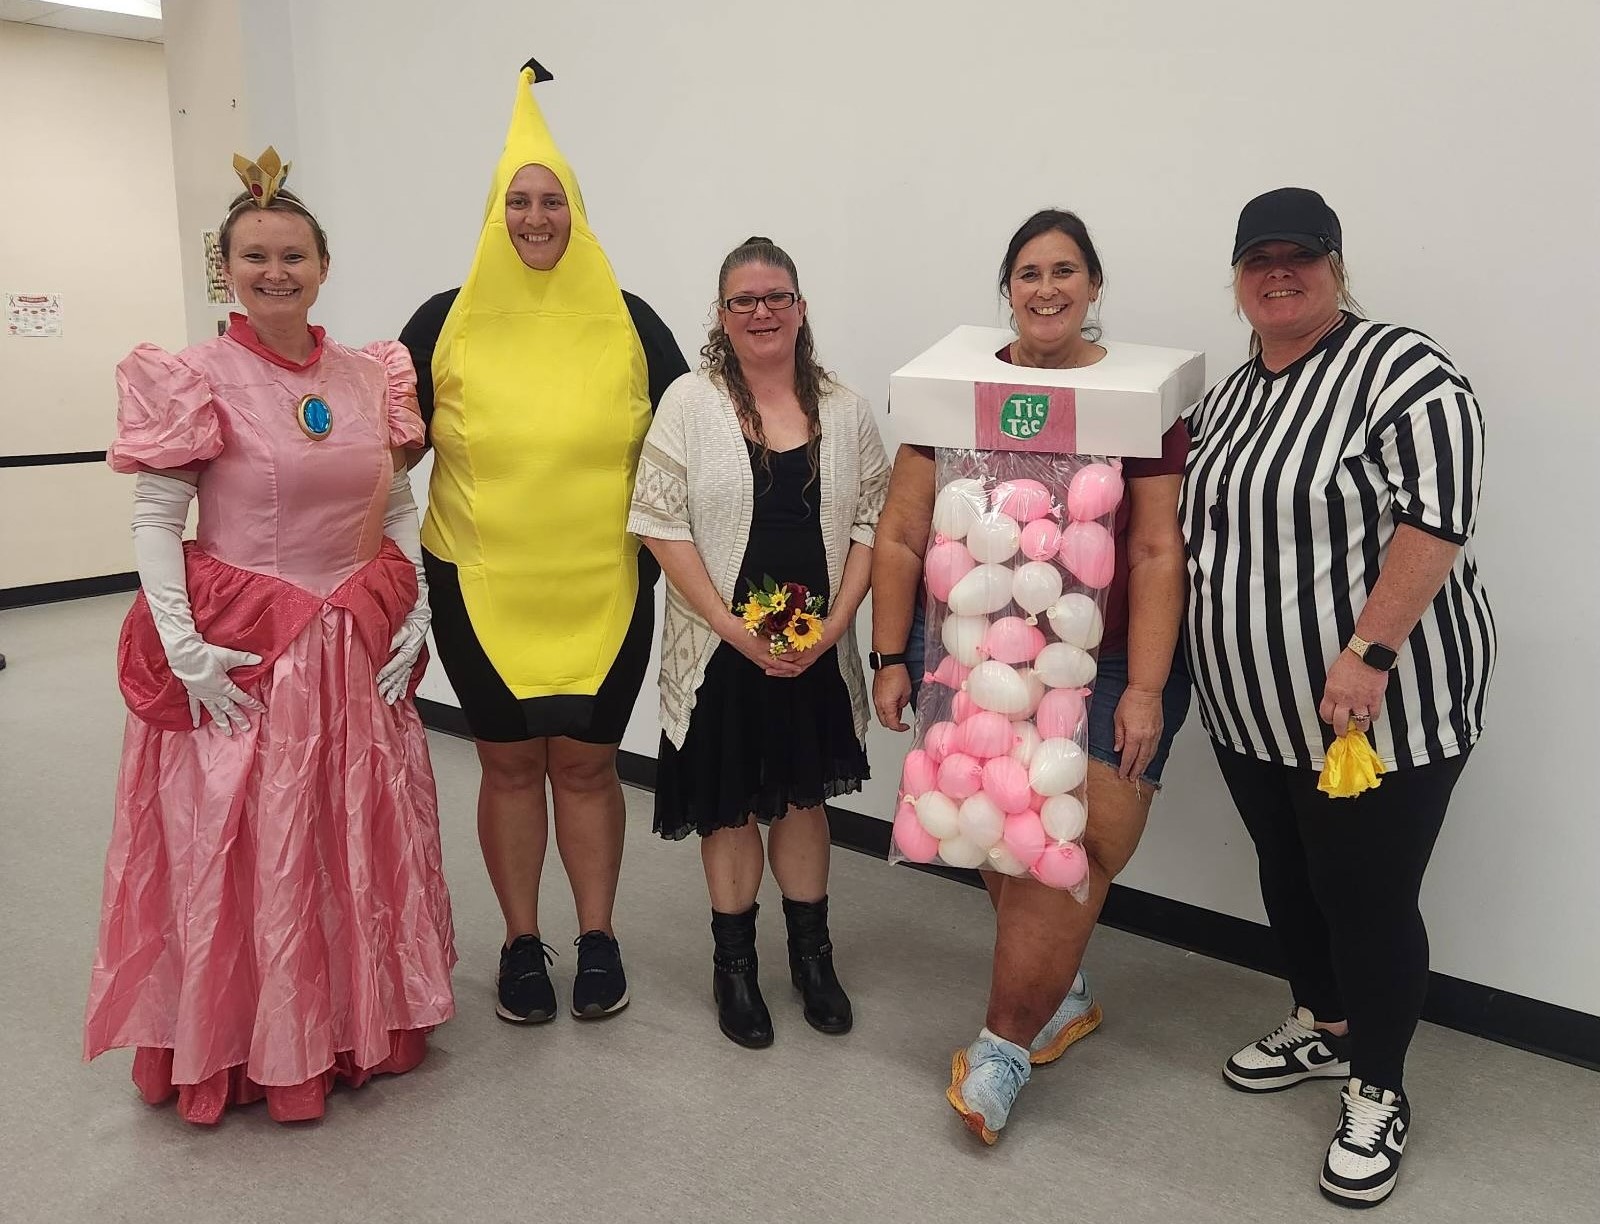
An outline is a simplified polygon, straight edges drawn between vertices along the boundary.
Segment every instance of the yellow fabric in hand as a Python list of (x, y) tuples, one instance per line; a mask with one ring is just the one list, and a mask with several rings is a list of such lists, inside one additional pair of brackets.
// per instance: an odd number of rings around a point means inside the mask
[[(533, 71), (521, 73), (515, 107), (489, 198), (473, 266), (440, 332), (433, 363), (436, 408), (430, 431), (436, 455), (421, 541), (432, 553), (457, 565), (463, 599), (482, 649), (516, 698), (593, 694), (598, 690), (623, 642), (637, 598), (637, 539), (625, 531), (635, 469), (650, 418), (646, 359), (612, 268), (589, 226), (575, 176), (550, 135), (533, 95)], [(518, 256), (504, 224), (504, 199), (513, 177), (526, 165), (541, 165), (553, 172), (565, 188), (572, 219), (571, 242), (551, 271), (532, 270)]]
[(1366, 790), (1380, 785), (1385, 768), (1363, 731), (1351, 727), (1329, 747), (1317, 787), (1332, 798), (1355, 797)]

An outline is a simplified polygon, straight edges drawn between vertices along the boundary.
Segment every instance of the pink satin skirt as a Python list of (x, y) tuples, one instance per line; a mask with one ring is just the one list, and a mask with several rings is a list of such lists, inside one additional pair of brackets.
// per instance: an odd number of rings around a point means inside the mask
[(248, 729), (226, 736), (205, 721), (198, 731), (160, 731), (130, 714), (125, 737), (85, 1029), (85, 1058), (119, 1047), (139, 1047), (133, 1075), (147, 1101), (179, 1096), (180, 1111), (193, 1122), (215, 1122), (226, 1105), (266, 1097), (275, 1118), (315, 1117), (336, 1079), (358, 1084), (374, 1073), (406, 1071), (422, 1060), (426, 1032), (454, 1014), (450, 974), (455, 961), (450, 905), (442, 868), (436, 796), (423, 728), (410, 697), (388, 707), (376, 693), (374, 665), (347, 609), (324, 606), (276, 659), (257, 693), (267, 708)]

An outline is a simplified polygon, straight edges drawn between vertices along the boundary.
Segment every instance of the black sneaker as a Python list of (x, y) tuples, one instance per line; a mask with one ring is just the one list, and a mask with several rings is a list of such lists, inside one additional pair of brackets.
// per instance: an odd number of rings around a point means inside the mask
[(498, 975), (496, 1014), (504, 1021), (519, 1024), (537, 1024), (553, 1020), (557, 1010), (555, 992), (546, 968), (555, 955), (534, 933), (519, 936), (501, 950)]
[(1397, 1093), (1351, 1078), (1341, 1096), (1341, 1115), (1319, 1179), (1323, 1195), (1339, 1205), (1359, 1208), (1373, 1206), (1387, 1198), (1394, 1188), (1410, 1128), (1411, 1117), (1408, 1100)]
[(1224, 1065), (1224, 1076), (1233, 1087), (1250, 1092), (1269, 1092), (1284, 1089), (1309, 1079), (1333, 1078), (1340, 1079), (1350, 1076), (1350, 1039), (1316, 1028), (1312, 1012), (1298, 1006), (1285, 1022), (1270, 1034), (1235, 1053)]
[(628, 986), (617, 940), (598, 930), (583, 933), (575, 942), (578, 952), (578, 967), (573, 989), (571, 1009), (573, 1016), (581, 1020), (593, 1020), (612, 1015), (626, 1007), (629, 1001)]

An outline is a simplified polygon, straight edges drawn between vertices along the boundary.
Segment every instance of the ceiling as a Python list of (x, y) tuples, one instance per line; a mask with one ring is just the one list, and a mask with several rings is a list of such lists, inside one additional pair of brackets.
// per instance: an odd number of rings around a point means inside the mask
[[(140, 15), (136, 12), (115, 12), (39, 0), (0, 0), (0, 20), (154, 43), (162, 42), (162, 26), (159, 16)], [(159, 14), (159, 3), (124, 0), (118, 7), (133, 10), (152, 10)]]

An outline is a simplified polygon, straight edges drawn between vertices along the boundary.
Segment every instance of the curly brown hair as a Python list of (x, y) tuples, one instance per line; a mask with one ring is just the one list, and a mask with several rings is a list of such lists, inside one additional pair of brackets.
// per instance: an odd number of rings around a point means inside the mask
[[(770, 456), (758, 407), (724, 327), (714, 318), (706, 344), (701, 348), (702, 368), (721, 385), (735, 406), (743, 431), (758, 446), (761, 470), (770, 477)], [(801, 323), (795, 349), (795, 395), (809, 423), (807, 454), (810, 467), (808, 486), (818, 477), (818, 444), (820, 437), (820, 402), (834, 378), (817, 360), (813, 333), (808, 319)], [(801, 292), (796, 267), (790, 256), (767, 237), (751, 236), (728, 254), (722, 263), (718, 280), (718, 303), (724, 298), (728, 277), (736, 268), (757, 264), (780, 270), (789, 276), (797, 295)]]

